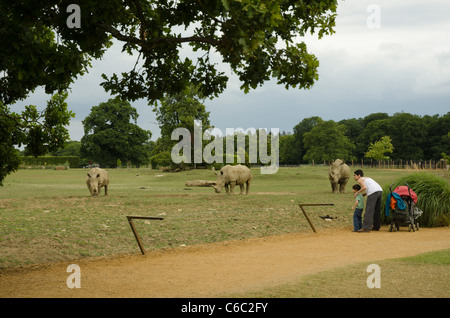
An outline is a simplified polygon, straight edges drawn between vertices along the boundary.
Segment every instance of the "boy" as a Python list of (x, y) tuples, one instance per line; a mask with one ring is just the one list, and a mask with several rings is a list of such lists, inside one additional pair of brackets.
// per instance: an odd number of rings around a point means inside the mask
[(358, 184), (356, 184), (352, 187), (354, 194), (355, 192), (356, 196), (355, 204), (350, 210), (354, 210), (353, 219), (353, 225), (354, 227), (353, 232), (356, 232), (362, 228), (362, 214), (364, 207), (364, 199), (362, 194), (360, 193), (356, 194), (362, 187)]

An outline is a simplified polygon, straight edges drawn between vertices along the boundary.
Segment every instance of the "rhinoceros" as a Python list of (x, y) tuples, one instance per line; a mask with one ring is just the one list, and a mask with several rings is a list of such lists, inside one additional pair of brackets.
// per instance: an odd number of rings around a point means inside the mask
[(101, 187), (105, 187), (105, 194), (107, 197), (108, 193), (109, 175), (107, 171), (103, 169), (99, 168), (92, 168), (87, 175), (86, 182), (88, 189), (89, 189), (92, 196), (96, 196), (100, 194), (100, 191)]
[(213, 172), (217, 175), (217, 179), (216, 183), (213, 187), (216, 193), (220, 193), (224, 186), (227, 194), (234, 194), (234, 187), (239, 184), (240, 188), (240, 194), (244, 194), (244, 184), (246, 184), (246, 191), (245, 195), (249, 193), (249, 189), (252, 178), (252, 174), (250, 169), (243, 165), (239, 164), (235, 166), (227, 165), (221, 168), (220, 172), (215, 172), (215, 169), (213, 167)]
[(347, 183), (350, 176), (350, 169), (346, 163), (340, 159), (336, 159), (329, 168), (329, 179), (332, 188), (332, 192), (337, 193), (345, 193), (345, 188)]

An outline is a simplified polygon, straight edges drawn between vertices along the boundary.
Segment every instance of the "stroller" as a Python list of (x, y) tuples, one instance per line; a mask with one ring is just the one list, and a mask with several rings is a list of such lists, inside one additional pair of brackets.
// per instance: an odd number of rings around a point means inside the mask
[(399, 186), (392, 191), (392, 183), (390, 189), (390, 193), (387, 198), (385, 211), (385, 215), (389, 217), (389, 212), (392, 211), (392, 220), (389, 229), (390, 232), (399, 230), (400, 226), (408, 226), (408, 230), (414, 232), (419, 230), (419, 224), (417, 219), (423, 212), (416, 206), (417, 202), (417, 196), (415, 192), (411, 189), (407, 183), (404, 184), (407, 186)]

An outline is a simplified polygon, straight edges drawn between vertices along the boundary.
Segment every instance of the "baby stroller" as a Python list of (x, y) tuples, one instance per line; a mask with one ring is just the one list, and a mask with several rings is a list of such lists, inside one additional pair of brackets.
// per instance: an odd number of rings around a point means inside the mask
[(414, 232), (419, 230), (419, 224), (417, 219), (423, 212), (416, 206), (417, 202), (417, 196), (415, 192), (411, 189), (407, 183), (404, 184), (407, 186), (399, 186), (392, 191), (392, 183), (390, 189), (390, 193), (387, 198), (385, 211), (386, 216), (389, 216), (389, 212), (392, 211), (392, 220), (389, 229), (390, 232), (399, 230), (400, 226), (408, 226), (408, 230)]

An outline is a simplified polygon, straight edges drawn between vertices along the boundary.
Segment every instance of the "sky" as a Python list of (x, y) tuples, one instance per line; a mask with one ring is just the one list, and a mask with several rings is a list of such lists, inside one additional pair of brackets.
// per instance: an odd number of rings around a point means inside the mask
[[(305, 118), (318, 116), (325, 120), (339, 120), (353, 118), (361, 118), (376, 112), (384, 112), (390, 115), (400, 112), (405, 112), (418, 115), (443, 115), (450, 111), (450, 17), (450, 2), (446, 0), (347, 0), (338, 2), (338, 7), (335, 33), (319, 40), (316, 35), (297, 39), (306, 43), (309, 51), (319, 59), (319, 79), (311, 89), (288, 89), (272, 80), (246, 94), (239, 88), (241, 84), (226, 64), (219, 64), (219, 68), (230, 76), (227, 89), (217, 98), (204, 101), (212, 125), (225, 132), (226, 128), (267, 128), (278, 128), (280, 132), (292, 132), (294, 127)], [(113, 45), (101, 60), (93, 61), (89, 73), (78, 79), (72, 84), (67, 101), (70, 110), (76, 114), (69, 127), (70, 140), (80, 140), (84, 136), (82, 121), (90, 112), (91, 107), (106, 101), (112, 97), (100, 86), (102, 73), (109, 75), (128, 71), (133, 68), (136, 58), (121, 52), (121, 45)], [(152, 108), (145, 99), (130, 103), (138, 110), (139, 116), (137, 125), (152, 132), (152, 140), (156, 140), (161, 134)], [(15, 105), (45, 105), (49, 97), (38, 88), (29, 98)]]

